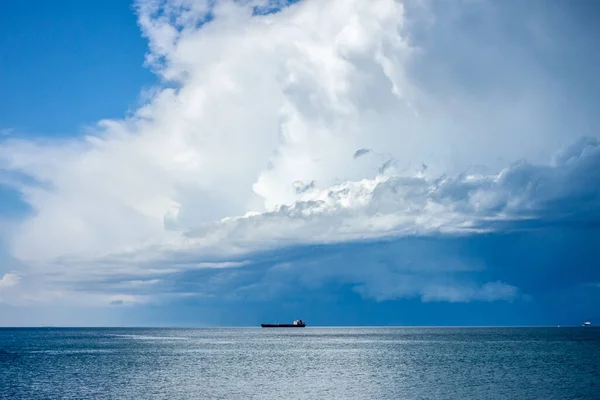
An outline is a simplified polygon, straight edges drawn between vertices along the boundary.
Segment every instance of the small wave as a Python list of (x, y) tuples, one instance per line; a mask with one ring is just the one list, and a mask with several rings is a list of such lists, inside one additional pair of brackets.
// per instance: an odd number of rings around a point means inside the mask
[(116, 352), (114, 350), (100, 349), (80, 349), (76, 350), (35, 350), (29, 351), (26, 353), (39, 354), (61, 355), (80, 354), (97, 354), (101, 353), (103, 354), (112, 353)]
[(184, 337), (162, 336), (151, 336), (143, 335), (123, 334), (113, 334), (115, 335), (110, 335), (116, 338), (126, 339), (141, 340), (187, 340), (190, 338)]
[(3, 356), (15, 356), (18, 354), (10, 352), (3, 349), (0, 349), (0, 357)]

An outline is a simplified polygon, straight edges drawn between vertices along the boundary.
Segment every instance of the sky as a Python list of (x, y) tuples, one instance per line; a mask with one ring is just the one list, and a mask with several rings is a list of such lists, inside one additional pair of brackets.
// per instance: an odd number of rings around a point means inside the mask
[(600, 268), (597, 245), (600, 241), (600, 145), (598, 95), (600, 91), (598, 5), (596, 1), (388, 0), (156, 0), (85, 2), (61, 0), (51, 3), (8, 0), (0, 20), (0, 326), (256, 326), (262, 322), (286, 322), (301, 318), (311, 325), (423, 325), (434, 326), (497, 325), (576, 325), (600, 319)]

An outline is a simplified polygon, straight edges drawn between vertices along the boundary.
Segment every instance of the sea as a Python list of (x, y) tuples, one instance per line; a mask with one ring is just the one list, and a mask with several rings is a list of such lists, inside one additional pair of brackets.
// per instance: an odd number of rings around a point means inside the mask
[(286, 329), (236, 328), (172, 329), (128, 328), (14, 328), (0, 329), (0, 399), (340, 399), (600, 399), (600, 328), (340, 328), (308, 327)]

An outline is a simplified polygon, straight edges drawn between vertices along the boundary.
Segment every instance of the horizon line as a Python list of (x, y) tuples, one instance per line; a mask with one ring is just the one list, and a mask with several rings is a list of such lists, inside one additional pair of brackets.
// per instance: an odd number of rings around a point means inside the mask
[[(228, 325), (204, 325), (192, 326), (188, 325), (150, 326), (142, 325), (120, 326), (82, 325), (24, 325), (20, 326), (0, 326), (0, 329), (238, 329), (261, 328), (261, 325), (242, 325), (238, 326)], [(307, 325), (304, 329), (309, 328), (564, 328), (585, 327), (582, 325), (312, 325)], [(588, 328), (595, 328), (599, 326), (585, 326)]]

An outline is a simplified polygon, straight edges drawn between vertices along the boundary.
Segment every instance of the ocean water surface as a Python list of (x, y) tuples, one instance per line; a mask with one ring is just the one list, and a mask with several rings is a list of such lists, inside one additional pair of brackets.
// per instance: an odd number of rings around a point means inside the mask
[(393, 399), (600, 399), (600, 329), (592, 328), (314, 328), (292, 329), (230, 328), (185, 329), (105, 328), (86, 329), (54, 328), (26, 329), (0, 329), (0, 399)]

